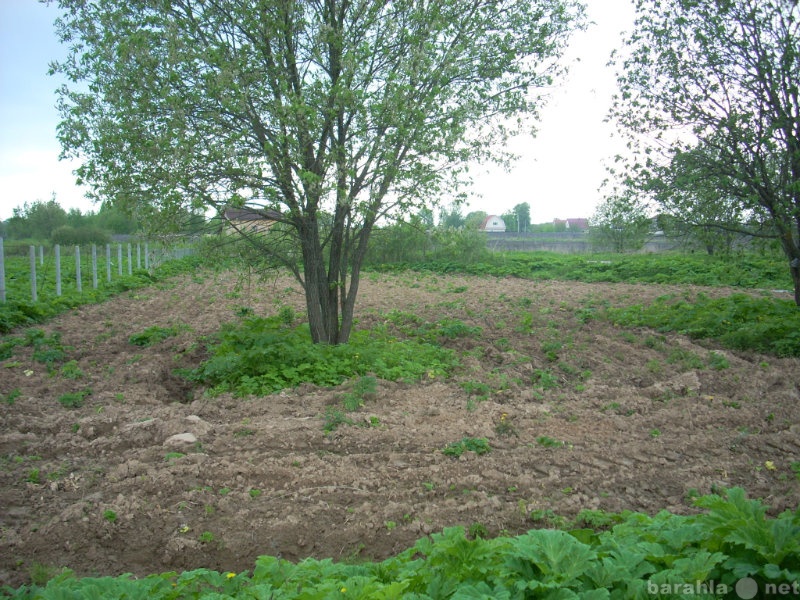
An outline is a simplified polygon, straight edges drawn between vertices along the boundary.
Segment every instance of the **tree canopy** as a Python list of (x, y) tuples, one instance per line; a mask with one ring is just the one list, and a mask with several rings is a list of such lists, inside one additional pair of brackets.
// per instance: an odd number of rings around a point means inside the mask
[[(302, 264), (284, 259), (304, 288), (313, 341), (336, 343), (348, 340), (361, 263), (375, 221), (429, 205), (467, 179), (466, 163), (473, 160), (507, 160), (507, 137), (532, 129), (542, 100), (540, 92), (561, 74), (560, 57), (573, 30), (583, 26), (583, 7), (575, 0), (443, 0), (438, 2), (341, 0), (57, 0), (65, 14), (56, 25), (70, 56), (52, 67), (73, 82), (60, 90), (61, 125), (59, 131), (64, 156), (82, 159), (78, 175), (98, 197), (126, 206), (145, 222), (174, 213), (181, 207), (222, 210), (229, 203), (273, 210), (301, 250)], [(277, 253), (266, 244), (264, 253)]]
[[(754, 234), (753, 222), (768, 225), (757, 232), (777, 237), (789, 262), (794, 283), (796, 303), (800, 304), (800, 72), (800, 9), (796, 0), (636, 0), (636, 22), (621, 57), (620, 91), (612, 115), (630, 135), (632, 145), (640, 151), (629, 182), (647, 193), (660, 186), (662, 197), (674, 201), (678, 212), (697, 187), (696, 201), (717, 209), (734, 200), (739, 206), (736, 212), (729, 205), (723, 214), (743, 216), (738, 229)], [(731, 222), (721, 223), (712, 210), (704, 225), (731, 227)], [(663, 194), (672, 187), (678, 194)]]

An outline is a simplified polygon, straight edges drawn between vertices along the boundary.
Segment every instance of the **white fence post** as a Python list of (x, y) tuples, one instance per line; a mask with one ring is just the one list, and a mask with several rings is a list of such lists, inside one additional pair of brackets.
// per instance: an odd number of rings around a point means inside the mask
[(82, 292), (81, 270), (80, 255), (80, 248), (77, 244), (75, 247), (76, 275), (76, 280), (77, 292), (80, 293)]
[(96, 244), (92, 244), (91, 248), (92, 256), (92, 274), (93, 290), (98, 288), (97, 263), (97, 249)]
[(54, 247), (55, 267), (56, 291), (57, 296), (62, 296), (62, 287), (61, 264), (61, 258), (60, 245), (56, 244)]
[(37, 301), (37, 292), (36, 269), (36, 251), (35, 246), (31, 245), (29, 250), (30, 262), (31, 290), (32, 301), (35, 302)]
[(0, 302), (4, 303), (6, 300), (5, 275), (4, 252), (3, 238), (0, 235)]
[(106, 263), (107, 281), (111, 283), (111, 245), (106, 243)]

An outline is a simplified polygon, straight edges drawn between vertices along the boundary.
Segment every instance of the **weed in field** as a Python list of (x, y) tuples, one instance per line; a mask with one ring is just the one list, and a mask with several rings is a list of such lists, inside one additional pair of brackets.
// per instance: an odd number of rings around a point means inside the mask
[(255, 499), (262, 495), (262, 491), (261, 490), (256, 488), (251, 488), (248, 493), (251, 498)]
[(556, 362), (559, 358), (559, 353), (563, 348), (563, 344), (559, 341), (546, 341), (541, 344), (541, 349), (544, 354), (546, 359), (551, 362)]
[(209, 531), (203, 531), (199, 536), (198, 540), (202, 543), (210, 543), (214, 541), (215, 537), (213, 533)]
[(478, 438), (464, 437), (462, 440), (448, 444), (442, 451), (444, 455), (459, 458), (465, 451), (471, 451), (480, 456), (491, 451), (487, 438)]
[(293, 324), (297, 317), (296, 312), (293, 307), (286, 305), (280, 307), (278, 311), (277, 317), (280, 323), (288, 327)]
[(510, 418), (507, 413), (502, 413), (499, 419), (494, 428), (496, 433), (501, 436), (518, 436), (518, 432), (512, 423)]
[(60, 396), (58, 400), (60, 404), (66, 408), (75, 409), (80, 408), (84, 404), (86, 397), (92, 394), (92, 390), (88, 388), (84, 390), (77, 392), (66, 393)]
[(108, 509), (103, 512), (103, 518), (110, 523), (115, 523), (118, 517), (116, 512), (112, 510)]
[(473, 522), (468, 529), (468, 535), (474, 539), (483, 538), (487, 537), (488, 532), (485, 526), (479, 522)]
[(537, 444), (543, 447), (550, 448), (564, 447), (566, 442), (556, 440), (548, 436), (539, 436), (536, 440)]
[(71, 348), (63, 345), (61, 342), (61, 334), (56, 332), (48, 336), (42, 329), (31, 329), (26, 332), (25, 337), (26, 344), (33, 347), (33, 359), (46, 365), (49, 371), (53, 369), (55, 365), (64, 361), (67, 357), (67, 353)]
[(20, 392), (19, 388), (15, 388), (7, 394), (0, 396), (3, 402), (9, 406), (14, 404), (17, 398), (21, 396), (21, 392)]
[(374, 397), (377, 390), (377, 381), (375, 377), (371, 376), (362, 376), (354, 383), (351, 391), (345, 394), (342, 401), (344, 408), (348, 411), (353, 411), (357, 410), (363, 406), (365, 401)]
[(520, 315), (519, 319), (519, 323), (514, 327), (514, 332), (521, 334), (531, 334), (534, 329), (534, 318), (532, 312), (525, 312)]
[(541, 369), (534, 369), (532, 382), (534, 385), (542, 390), (547, 390), (556, 389), (561, 386), (558, 377), (548, 369), (545, 370)]
[(347, 417), (345, 413), (340, 409), (334, 406), (328, 406), (325, 411), (323, 429), (326, 434), (328, 434), (334, 431), (341, 425), (353, 425), (353, 421)]
[(489, 385), (482, 382), (474, 381), (464, 381), (459, 383), (459, 385), (468, 395), (468, 399), (472, 399), (474, 398), (479, 401), (487, 400), (491, 394), (491, 388)]
[(84, 377), (84, 373), (80, 368), (76, 360), (70, 360), (62, 365), (59, 370), (59, 374), (63, 377), (69, 379), (75, 380), (80, 379)]
[(708, 361), (709, 365), (712, 369), (719, 370), (723, 370), (729, 368), (730, 364), (728, 360), (724, 355), (714, 351), (710, 351), (708, 357)]
[(37, 468), (33, 468), (28, 471), (25, 481), (30, 483), (37, 484), (37, 485), (41, 483), (41, 471)]
[(177, 336), (183, 331), (189, 328), (185, 325), (178, 325), (170, 327), (151, 326), (139, 333), (131, 335), (128, 339), (129, 343), (142, 347), (149, 347), (159, 343), (171, 337)]

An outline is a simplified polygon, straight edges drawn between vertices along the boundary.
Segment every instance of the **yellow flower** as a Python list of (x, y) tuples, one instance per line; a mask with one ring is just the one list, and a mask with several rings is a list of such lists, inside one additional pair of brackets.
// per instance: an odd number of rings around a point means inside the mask
[(766, 461), (765, 463), (765, 467), (767, 470), (772, 471), (776, 470), (776, 466), (774, 465), (773, 461)]
[(346, 593), (347, 589), (346, 587), (342, 587), (340, 590), (341, 593)]
[(229, 579), (234, 578), (236, 575), (236, 573), (232, 572), (230, 572), (226, 574), (226, 577)]

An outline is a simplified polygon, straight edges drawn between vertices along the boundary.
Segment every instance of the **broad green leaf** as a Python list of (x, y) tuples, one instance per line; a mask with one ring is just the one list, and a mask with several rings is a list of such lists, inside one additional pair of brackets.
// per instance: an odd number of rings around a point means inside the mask
[(579, 577), (589, 568), (596, 557), (596, 553), (588, 546), (580, 542), (564, 531), (543, 529), (531, 531), (513, 540), (513, 566), (528, 563), (534, 567), (534, 572), (539, 574), (543, 582), (549, 582), (568, 583)]

